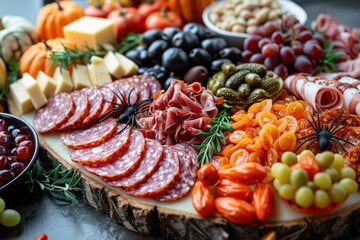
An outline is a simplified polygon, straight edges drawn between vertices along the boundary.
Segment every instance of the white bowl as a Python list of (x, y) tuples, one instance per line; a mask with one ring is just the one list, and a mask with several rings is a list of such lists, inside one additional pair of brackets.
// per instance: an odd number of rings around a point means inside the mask
[[(225, 1), (218, 1), (210, 5), (203, 11), (202, 18), (205, 25), (208, 29), (216, 35), (222, 37), (227, 41), (230, 46), (242, 47), (244, 39), (248, 37), (250, 34), (242, 33), (238, 33), (224, 30), (219, 28), (212, 23), (209, 18), (210, 14), (216, 6), (221, 5), (225, 3)], [(289, 0), (279, 0), (279, 2), (281, 9), (285, 10), (296, 17), (301, 24), (305, 24), (307, 20), (307, 14), (304, 9), (297, 4)]]

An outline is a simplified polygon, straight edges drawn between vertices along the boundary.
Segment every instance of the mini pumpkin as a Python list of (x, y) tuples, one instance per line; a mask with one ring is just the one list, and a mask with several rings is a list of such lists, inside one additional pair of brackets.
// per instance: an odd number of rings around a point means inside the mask
[(6, 66), (3, 60), (0, 57), (0, 87), (3, 86), (1, 87), (5, 87), (7, 83), (7, 75)]
[(55, 39), (50, 39), (45, 42), (40, 42), (30, 47), (23, 55), (20, 60), (19, 64), (20, 72), (21, 74), (28, 73), (35, 78), (36, 78), (40, 70), (41, 70), (45, 73), (50, 76), (54, 75), (55, 68), (52, 66), (52, 62), (48, 59), (52, 51), (59, 51), (64, 49), (64, 47), (69, 48), (75, 48), (74, 44), (68, 40), (61, 38), (57, 38)]
[(36, 34), (35, 29), (31, 23), (26, 19), (19, 16), (15, 16), (7, 15), (0, 17), (0, 56), (4, 61), (5, 63), (10, 64), (14, 60), (19, 60), (24, 51), (36, 42)]
[(198, 1), (190, 0), (168, 0), (168, 4), (170, 9), (175, 12), (182, 17), (185, 22), (193, 22), (202, 23), (202, 14), (205, 8), (210, 4), (214, 2), (214, 0), (196, 0)]
[(37, 26), (37, 35), (40, 40), (46, 40), (54, 38), (63, 38), (64, 36), (63, 31), (63, 27), (76, 20), (84, 16), (84, 12), (80, 5), (76, 3), (69, 1), (60, 1), (58, 0), (53, 3), (48, 4), (42, 7), (38, 15)]

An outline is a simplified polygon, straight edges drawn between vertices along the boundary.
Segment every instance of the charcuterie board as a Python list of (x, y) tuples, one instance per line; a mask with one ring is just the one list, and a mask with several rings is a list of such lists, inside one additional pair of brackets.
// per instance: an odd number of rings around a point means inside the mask
[[(38, 134), (41, 146), (40, 159), (55, 164), (62, 163), (68, 168), (79, 172), (82, 178), (83, 200), (97, 210), (108, 213), (111, 217), (128, 229), (146, 235), (160, 235), (167, 238), (176, 239), (258, 239), (269, 231), (275, 230), (279, 239), (298, 239), (302, 238), (321, 239), (332, 239), (354, 233), (360, 226), (360, 193), (352, 194), (344, 204), (334, 211), (323, 215), (304, 215), (294, 211), (276, 196), (275, 209), (269, 220), (262, 224), (244, 225), (232, 224), (219, 217), (203, 219), (197, 214), (193, 207), (189, 196), (175, 202), (165, 203), (143, 198), (135, 198), (127, 195), (120, 190), (110, 186), (96, 176), (86, 171), (84, 167), (70, 160), (70, 151), (60, 140), (60, 135), (55, 133), (47, 135)], [(12, 99), (8, 99), (9, 110), (12, 114), (17, 115), (32, 124), (34, 112), (20, 115), (14, 105)]]

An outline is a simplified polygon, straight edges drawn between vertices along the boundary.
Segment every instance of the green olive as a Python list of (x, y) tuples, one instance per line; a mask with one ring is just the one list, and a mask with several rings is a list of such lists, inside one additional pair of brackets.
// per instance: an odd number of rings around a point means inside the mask
[(245, 81), (252, 86), (257, 86), (261, 84), (261, 78), (258, 74), (254, 73), (248, 73), (245, 77)]
[(241, 97), (245, 98), (249, 96), (251, 92), (251, 86), (247, 83), (243, 83), (239, 86), (238, 90), (238, 94), (239, 93)]

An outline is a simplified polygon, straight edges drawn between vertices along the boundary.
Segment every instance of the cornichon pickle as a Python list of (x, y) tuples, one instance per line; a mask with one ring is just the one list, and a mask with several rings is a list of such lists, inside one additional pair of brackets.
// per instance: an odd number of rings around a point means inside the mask
[(265, 90), (267, 91), (267, 95), (270, 96), (274, 94), (280, 90), (280, 85), (279, 78), (274, 76), (275, 77), (267, 77), (269, 78), (264, 77), (261, 82), (261, 87)]
[(236, 67), (236, 71), (247, 70), (251, 71), (250, 72), (258, 74), (261, 78), (265, 76), (267, 71), (266, 67), (264, 65), (255, 63), (244, 63), (237, 66)]
[(251, 91), (251, 86), (247, 83), (243, 83), (239, 86), (238, 90), (238, 94), (239, 93), (241, 97), (246, 98), (250, 95)]
[(256, 87), (257, 86), (261, 84), (261, 78), (258, 74), (254, 73), (247, 73), (245, 77), (245, 81), (252, 86)]
[(234, 64), (230, 63), (224, 63), (221, 68), (222, 72), (224, 72), (228, 77), (235, 73), (236, 67)]
[(222, 97), (226, 100), (235, 101), (242, 101), (244, 100), (237, 91), (234, 90), (226, 87), (222, 87), (224, 88), (219, 88), (216, 93), (217, 98), (218, 97)]
[(248, 97), (247, 100), (252, 101), (258, 100), (266, 97), (266, 91), (263, 89), (257, 88), (253, 90)]
[(225, 87), (227, 87), (233, 89), (233, 90), (237, 90), (241, 83), (243, 83), (245, 80), (245, 76), (251, 72), (248, 70), (245, 70), (237, 72), (227, 79), (226, 84), (225, 82)]
[(227, 77), (225, 73), (223, 72), (218, 72), (209, 80), (208, 85), (207, 84), (209, 90), (215, 95), (218, 89), (224, 87)]

